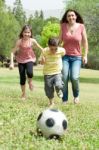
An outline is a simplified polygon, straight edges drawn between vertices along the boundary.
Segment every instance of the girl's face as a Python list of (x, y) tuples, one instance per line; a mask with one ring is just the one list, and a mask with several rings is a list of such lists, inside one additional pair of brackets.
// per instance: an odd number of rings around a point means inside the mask
[(68, 23), (72, 24), (76, 22), (77, 17), (75, 13), (76, 12), (71, 11), (70, 10), (67, 14), (66, 18), (68, 22)]
[(31, 32), (29, 28), (28, 28), (24, 30), (23, 33), (23, 38), (25, 38), (26, 39), (31, 37)]

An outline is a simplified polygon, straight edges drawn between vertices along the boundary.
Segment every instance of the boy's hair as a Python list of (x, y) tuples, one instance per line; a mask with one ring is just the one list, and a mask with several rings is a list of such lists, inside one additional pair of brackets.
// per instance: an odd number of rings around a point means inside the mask
[(56, 46), (56, 48), (59, 44), (59, 39), (54, 37), (50, 37), (52, 38), (49, 38), (48, 42), (48, 46)]

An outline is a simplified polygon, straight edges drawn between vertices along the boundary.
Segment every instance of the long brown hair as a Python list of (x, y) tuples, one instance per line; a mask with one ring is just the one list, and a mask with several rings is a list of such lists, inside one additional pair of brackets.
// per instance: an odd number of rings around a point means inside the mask
[(77, 17), (76, 22), (84, 24), (84, 22), (81, 16), (77, 11), (72, 9), (68, 9), (64, 14), (60, 22), (61, 24), (64, 23), (68, 23), (67, 17), (67, 13), (70, 12), (74, 12), (75, 13)]

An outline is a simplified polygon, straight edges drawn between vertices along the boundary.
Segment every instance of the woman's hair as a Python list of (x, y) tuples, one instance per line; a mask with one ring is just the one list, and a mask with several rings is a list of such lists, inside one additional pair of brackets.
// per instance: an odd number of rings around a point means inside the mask
[(77, 17), (76, 22), (84, 24), (84, 22), (81, 16), (77, 11), (72, 9), (68, 9), (64, 14), (60, 22), (61, 23), (68, 23), (67, 16), (68, 12), (74, 12), (75, 13)]
[(32, 37), (32, 27), (29, 25), (24, 25), (19, 35), (20, 38), (23, 38), (23, 32), (27, 29), (29, 29), (31, 33), (31, 39)]
[(48, 46), (56, 46), (56, 48), (59, 44), (59, 39), (55, 37), (50, 37), (52, 38), (49, 38), (48, 42)]

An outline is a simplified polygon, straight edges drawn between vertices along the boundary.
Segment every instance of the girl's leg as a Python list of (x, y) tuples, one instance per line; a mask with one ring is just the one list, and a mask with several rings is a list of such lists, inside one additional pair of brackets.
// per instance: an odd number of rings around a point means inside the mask
[(25, 88), (26, 86), (25, 85), (21, 85), (22, 94), (21, 98), (24, 98), (25, 99), (26, 97), (26, 93), (25, 90), (26, 92)]
[(28, 79), (29, 88), (32, 92), (33, 88), (32, 80), (33, 74), (33, 62), (30, 62), (26, 63), (26, 68)]
[(25, 64), (23, 64), (19, 63), (18, 65), (20, 77), (20, 83), (22, 92), (22, 96), (20, 97), (25, 98), (26, 97), (26, 93), (25, 88), (26, 79), (25, 68), (26, 68)]
[(63, 86), (63, 98), (62, 98), (64, 103), (66, 103), (68, 100), (68, 87), (69, 73), (69, 57), (68, 56), (64, 56), (63, 59), (63, 71), (62, 69), (63, 81), (64, 85)]
[(81, 57), (73, 57), (71, 62), (70, 71), (70, 77), (72, 85), (72, 89), (74, 98), (74, 103), (78, 103), (79, 101), (79, 79), (81, 64)]

